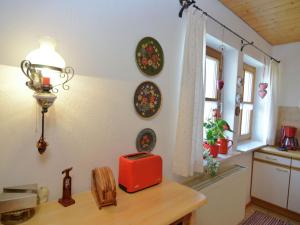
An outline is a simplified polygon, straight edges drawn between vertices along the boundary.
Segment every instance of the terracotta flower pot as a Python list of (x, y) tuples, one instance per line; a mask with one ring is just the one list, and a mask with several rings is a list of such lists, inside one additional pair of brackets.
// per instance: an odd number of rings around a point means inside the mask
[(219, 145), (217, 144), (211, 145), (207, 143), (203, 143), (203, 147), (206, 149), (209, 149), (210, 153), (210, 155), (214, 158), (216, 158), (218, 156), (219, 150)]

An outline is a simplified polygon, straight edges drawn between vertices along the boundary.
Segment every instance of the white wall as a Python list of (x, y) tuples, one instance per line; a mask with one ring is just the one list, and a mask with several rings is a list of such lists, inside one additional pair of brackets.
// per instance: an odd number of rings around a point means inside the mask
[(280, 86), (281, 91), (280, 95), (280, 106), (293, 106), (300, 107), (300, 94), (299, 90), (300, 78), (300, 65), (299, 61), (300, 55), (300, 42), (296, 42), (288, 44), (275, 46), (273, 48), (272, 53), (274, 57), (278, 57), (281, 61), (280, 65), (282, 73), (282, 78), (280, 83), (281, 87)]
[[(179, 3), (169, 0), (162, 1), (156, 0), (142, 1), (136, 0), (104, 2), (100, 1), (47, 1), (30, 0), (25, 2), (20, 0), (13, 0), (0, 2), (0, 27), (1, 36), (0, 45), (0, 64), (9, 66), (0, 66), (0, 119), (1, 123), (0, 132), (1, 153), (0, 162), (0, 188), (5, 185), (13, 185), (36, 182), (49, 188), (52, 198), (57, 198), (61, 195), (62, 169), (73, 165), (73, 191), (77, 192), (89, 189), (90, 172), (93, 167), (109, 165), (117, 178), (118, 155), (135, 151), (135, 139), (138, 132), (145, 127), (153, 128), (157, 134), (157, 145), (154, 152), (163, 156), (165, 176), (171, 178), (171, 160), (174, 147), (180, 68), (180, 59), (183, 37), (183, 20), (178, 18)], [(61, 91), (54, 105), (46, 116), (46, 139), (50, 145), (45, 155), (40, 156), (35, 148), (35, 144), (40, 134), (40, 116), (31, 92), (24, 84), (25, 80), (18, 66), (27, 53), (38, 46), (38, 38), (44, 35), (48, 35), (58, 40), (58, 50), (69, 65), (73, 66), (78, 75), (70, 82), (71, 88), (68, 92)], [(165, 55), (165, 65), (162, 72), (157, 77), (149, 78), (141, 74), (135, 64), (134, 53), (137, 42), (143, 37), (150, 35), (160, 41)], [(134, 111), (133, 102), (133, 95), (136, 87), (144, 80), (151, 80), (158, 84), (162, 92), (163, 100), (161, 111), (155, 118), (148, 120), (141, 119)], [(254, 32), (216, 0), (202, 0), (198, 5), (246, 37), (252, 39), (266, 51), (270, 51), (270, 46)], [(208, 31), (212, 34), (221, 33), (219, 28), (208, 20)], [(234, 46), (240, 46), (240, 40), (226, 34), (226, 40)], [(249, 48), (249, 55), (256, 55), (259, 61), (260, 55)]]
[[(67, 64), (73, 66), (77, 74), (71, 82), (69, 91), (61, 90), (55, 103), (46, 115), (46, 126), (45, 135), (49, 145), (45, 154), (40, 156), (37, 151), (35, 145), (40, 135), (40, 109), (36, 112), (35, 101), (30, 90), (25, 85), (25, 78), (18, 67), (0, 66), (0, 92), (1, 114), (0, 140), (1, 146), (0, 169), (0, 186), (37, 182), (50, 188), (51, 198), (57, 198), (61, 194), (62, 170), (70, 166), (74, 168), (72, 173), (74, 192), (87, 190), (90, 184), (90, 173), (92, 168), (107, 165), (113, 169), (116, 179), (118, 175), (118, 157), (122, 154), (136, 152), (135, 145), (136, 136), (141, 129), (149, 127), (155, 130), (157, 135), (157, 143), (154, 153), (159, 154), (163, 157), (165, 176), (171, 177), (171, 152), (174, 146), (178, 79), (180, 48), (182, 40), (182, 21), (177, 16), (179, 6), (171, 1), (135, 1), (127, 2), (81, 1), (71, 2), (53, 1), (41, 3), (33, 0), (26, 3), (23, 9), (21, 1), (1, 2), (1, 21), (7, 21), (0, 24), (1, 35), (0, 48), (0, 63), (17, 66), (30, 50), (38, 47), (38, 36), (47, 34), (58, 40), (58, 50), (65, 58)], [(161, 43), (165, 57), (165, 65), (161, 73), (155, 77), (147, 77), (140, 73), (135, 63), (135, 48), (139, 40), (148, 35), (155, 37)], [(136, 88), (143, 80), (151, 80), (159, 85), (163, 98), (161, 110), (153, 119), (141, 119), (134, 110), (133, 97)], [(35, 131), (36, 115), (38, 123)]]

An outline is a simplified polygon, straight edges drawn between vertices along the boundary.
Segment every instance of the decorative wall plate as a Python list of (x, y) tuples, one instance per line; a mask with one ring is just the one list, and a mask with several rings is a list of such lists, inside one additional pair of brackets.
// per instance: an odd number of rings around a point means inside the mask
[(141, 71), (147, 75), (153, 76), (157, 74), (162, 70), (164, 62), (164, 58), (163, 51), (158, 41), (151, 37), (144, 37), (138, 44), (136, 48), (136, 62), (138, 67)]
[(155, 132), (151, 129), (150, 128), (146, 128), (139, 132), (139, 133), (136, 139), (136, 147), (138, 152), (151, 152), (154, 148), (156, 144), (156, 136)]
[(160, 107), (161, 103), (161, 93), (157, 85), (152, 82), (148, 81), (144, 81), (146, 82), (141, 83), (137, 88), (134, 95), (134, 105), (136, 110), (138, 114), (145, 118), (148, 118), (156, 114)]

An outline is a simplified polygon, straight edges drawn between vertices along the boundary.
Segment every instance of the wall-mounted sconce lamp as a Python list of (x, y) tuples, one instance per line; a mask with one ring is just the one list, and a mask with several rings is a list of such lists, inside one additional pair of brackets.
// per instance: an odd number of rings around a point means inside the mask
[(71, 67), (66, 67), (64, 59), (55, 51), (55, 42), (50, 38), (43, 38), (40, 42), (40, 48), (35, 50), (31, 52), (27, 55), (26, 59), (21, 62), (21, 69), (25, 76), (30, 80), (26, 82), (27, 86), (35, 92), (33, 96), (37, 101), (42, 108), (42, 131), (40, 139), (37, 143), (37, 147), (40, 154), (44, 153), (48, 144), (47, 143), (44, 138), (44, 115), (48, 110), (49, 107), (53, 104), (57, 97), (54, 93), (58, 93), (58, 87), (61, 86), (64, 90), (68, 90), (70, 88), (66, 83), (72, 79), (74, 75), (74, 69)]

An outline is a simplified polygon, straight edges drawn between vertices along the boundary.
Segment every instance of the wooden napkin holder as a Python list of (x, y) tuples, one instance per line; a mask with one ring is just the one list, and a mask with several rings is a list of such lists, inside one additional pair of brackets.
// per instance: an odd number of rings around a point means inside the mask
[(92, 193), (97, 204), (99, 209), (100, 209), (105, 206), (112, 205), (117, 205), (116, 196), (116, 185), (114, 177), (112, 171), (109, 167), (102, 167), (100, 168), (96, 168), (92, 170), (91, 178), (92, 176), (91, 189)]

